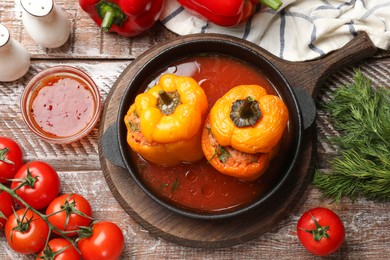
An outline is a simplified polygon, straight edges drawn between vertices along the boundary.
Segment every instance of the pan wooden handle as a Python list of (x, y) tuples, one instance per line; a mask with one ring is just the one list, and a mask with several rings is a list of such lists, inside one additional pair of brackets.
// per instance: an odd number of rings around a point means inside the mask
[(376, 52), (376, 48), (373, 44), (368, 36), (365, 32), (359, 32), (357, 36), (347, 44), (341, 48), (319, 59), (305, 62), (294, 62), (286, 61), (271, 55), (265, 55), (269, 59), (278, 67), (293, 87), (302, 88), (306, 90), (313, 98), (317, 95), (318, 87), (322, 85), (325, 79), (333, 72), (345, 65), (354, 63), (364, 58), (371, 56)]

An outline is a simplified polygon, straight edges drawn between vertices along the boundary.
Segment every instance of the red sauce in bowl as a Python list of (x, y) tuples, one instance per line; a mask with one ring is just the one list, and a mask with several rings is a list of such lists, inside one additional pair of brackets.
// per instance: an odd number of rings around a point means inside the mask
[(34, 122), (36, 124), (45, 132), (49, 135), (64, 137), (75, 135), (84, 129), (92, 119), (94, 114), (95, 101), (92, 93), (88, 86), (83, 82), (81, 80), (74, 77), (61, 75), (62, 76), (54, 76), (44, 79), (41, 83), (39, 87), (34, 93), (33, 100), (31, 106), (30, 112)]
[[(197, 212), (212, 213), (228, 212), (247, 205), (265, 194), (277, 181), (288, 157), (290, 135), (288, 127), (282, 139), (280, 152), (273, 160), (267, 172), (258, 180), (251, 182), (245, 182), (218, 172), (204, 159), (198, 162), (190, 164), (183, 164), (173, 167), (163, 167), (149, 163), (133, 152), (133, 157), (141, 178), (147, 187), (160, 198), (179, 207)], [(158, 74), (171, 73), (193, 77), (203, 88), (207, 94), (210, 109), (218, 99), (230, 89), (238, 85), (247, 84), (257, 84), (263, 86), (271, 94), (277, 94), (271, 82), (258, 70), (243, 62), (223, 56), (218, 55), (214, 56), (199, 56), (186, 58), (173, 64)], [(148, 85), (148, 87), (155, 85), (159, 78), (157, 75)]]
[(68, 66), (57, 66), (42, 71), (33, 77), (25, 88), (21, 98), (21, 108), (23, 117), (30, 130), (44, 140), (55, 143), (70, 143), (79, 140), (88, 134), (95, 126), (100, 116), (101, 106), (101, 100), (98, 88), (92, 79), (84, 72), (76, 68)]

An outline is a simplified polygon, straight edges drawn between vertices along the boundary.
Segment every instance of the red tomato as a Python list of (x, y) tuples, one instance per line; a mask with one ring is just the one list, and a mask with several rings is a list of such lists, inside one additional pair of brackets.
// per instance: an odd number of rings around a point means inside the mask
[[(77, 230), (79, 226), (89, 226), (91, 222), (92, 210), (89, 202), (82, 195), (76, 194), (65, 194), (56, 198), (51, 202), (46, 210), (46, 215), (50, 216), (48, 219), (50, 223), (59, 229), (64, 231), (68, 231)], [(71, 233), (67, 233), (68, 236), (73, 236), (77, 234), (75, 231)], [(67, 215), (69, 216), (67, 221)]]
[(8, 217), (13, 213), (13, 210), (15, 206), (14, 203), (12, 196), (7, 193), (3, 191), (0, 191), (0, 211), (3, 215), (0, 214), (0, 229), (4, 228), (6, 222)]
[[(16, 192), (22, 199), (32, 207), (36, 209), (42, 209), (46, 207), (50, 202), (58, 196), (60, 189), (60, 179), (57, 173), (51, 166), (44, 162), (40, 161), (33, 161), (23, 165), (16, 174), (14, 178), (17, 179), (27, 179), (29, 184), (23, 186), (19, 188)], [(10, 188), (14, 189), (22, 183), (19, 181), (13, 181)], [(23, 206), (19, 201), (18, 203), (23, 207)]]
[(7, 182), (7, 179), (12, 179), (16, 173), (19, 168), (23, 165), (23, 155), (22, 151), (20, 147), (16, 142), (11, 139), (4, 137), (0, 137), (0, 183), (4, 183)]
[(340, 248), (345, 239), (345, 231), (343, 223), (337, 215), (332, 211), (326, 208), (314, 208), (304, 213), (299, 220), (297, 224), (297, 232), (299, 240), (306, 249), (313, 254), (321, 256), (332, 254)]
[(94, 259), (106, 260), (111, 259), (118, 259), (122, 252), (124, 248), (124, 237), (122, 232), (120, 228), (115, 224), (111, 222), (97, 222), (92, 225), (90, 232), (89, 237), (81, 238), (78, 242), (78, 247), (81, 252), (83, 259), (87, 260)]
[[(48, 246), (43, 249), (39, 254), (36, 260), (48, 259), (59, 260), (78, 260), (82, 258), (75, 248), (70, 242), (63, 238), (54, 238), (48, 242)], [(61, 251), (64, 247), (65, 251)]]
[(28, 209), (24, 208), (18, 210), (15, 214), (11, 214), (8, 219), (5, 226), (5, 233), (7, 241), (10, 247), (15, 251), (19, 253), (26, 254), (31, 254), (40, 251), (45, 245), (47, 238), (49, 234), (49, 228), (45, 221), (35, 213)]

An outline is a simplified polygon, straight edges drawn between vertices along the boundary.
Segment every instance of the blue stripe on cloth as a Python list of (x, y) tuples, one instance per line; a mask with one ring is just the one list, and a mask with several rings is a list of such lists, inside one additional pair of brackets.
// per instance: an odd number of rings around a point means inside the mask
[(314, 43), (317, 38), (317, 29), (314, 23), (312, 18), (309, 16), (301, 13), (295, 12), (286, 12), (286, 16), (298, 17), (303, 19), (310, 23), (313, 27), (311, 34), (310, 38), (311, 36), (310, 42), (308, 46), (311, 50), (317, 53), (321, 56), (325, 56), (325, 52), (321, 49), (314, 45)]
[(260, 11), (262, 13), (272, 14), (276, 14), (278, 12), (270, 8), (266, 8)]
[(319, 53), (320, 56), (324, 56), (326, 53), (312, 43), (309, 43), (308, 47), (313, 51), (317, 53)]
[(286, 16), (297, 17), (301, 18), (307, 21), (313, 25), (314, 27), (313, 19), (309, 16), (305, 14), (297, 12), (285, 12), (285, 14)]
[(360, 19), (365, 19), (367, 18), (377, 10), (384, 7), (390, 6), (390, 3), (383, 3), (385, 4), (380, 4), (375, 6), (367, 11)]
[(250, 18), (245, 22), (245, 26), (244, 31), (242, 38), (246, 40), (247, 39), (249, 34), (250, 34), (250, 30), (252, 22), (252, 17)]
[(169, 15), (162, 20), (161, 19), (161, 23), (165, 24), (167, 23), (174, 18), (179, 14), (185, 10), (183, 6), (181, 6), (178, 8)]
[(349, 30), (353, 36), (357, 36), (358, 33), (357, 32), (354, 26), (354, 22), (352, 19), (348, 24)]
[(199, 32), (204, 33), (205, 33), (208, 27), (209, 23), (208, 22), (203, 26), (201, 27), (201, 31)]
[(329, 9), (331, 9), (335, 8), (333, 5), (326, 0), (322, 0), (322, 1), (325, 6), (323, 7), (329, 7)]
[(321, 56), (324, 56), (325, 54), (325, 52), (321, 49), (314, 45), (314, 43), (317, 38), (317, 31), (315, 26), (313, 26), (313, 30), (311, 34), (311, 37), (310, 42), (308, 46), (311, 50), (317, 53)]
[(341, 9), (342, 7), (347, 6), (355, 5), (356, 1), (357, 0), (351, 0), (351, 1), (346, 3), (340, 4), (337, 8), (337, 9)]
[(285, 32), (286, 20), (284, 8), (280, 13), (280, 46), (279, 57), (283, 59), (283, 57), (285, 46)]
[(315, 8), (315, 11), (320, 10), (330, 10), (337, 9), (335, 7), (328, 5), (322, 5), (320, 6)]
[[(250, 33), (252, 23), (253, 19), (253, 16), (251, 16), (245, 23), (244, 33), (243, 34), (242, 38), (246, 40), (248, 37)], [(256, 14), (260, 9), (260, 5), (257, 5), (255, 11)]]
[(345, 6), (348, 6), (355, 5), (356, 1), (357, 0), (352, 0), (349, 2), (343, 3), (337, 6), (337, 7), (333, 5), (326, 0), (322, 0), (322, 1), (324, 4), (324, 6), (320, 6), (316, 8), (316, 10), (333, 9), (340, 9)]

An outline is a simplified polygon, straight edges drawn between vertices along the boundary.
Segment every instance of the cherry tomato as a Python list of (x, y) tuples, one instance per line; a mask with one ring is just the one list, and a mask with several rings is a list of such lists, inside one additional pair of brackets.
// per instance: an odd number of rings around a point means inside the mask
[[(89, 226), (91, 222), (92, 210), (89, 202), (82, 195), (76, 194), (64, 194), (54, 199), (49, 205), (46, 210), (46, 215), (50, 215), (48, 219), (50, 223), (59, 229), (64, 231), (68, 231), (77, 230), (79, 226)], [(77, 234), (75, 231), (71, 233), (67, 233), (68, 236), (73, 236)]]
[(297, 224), (297, 232), (299, 240), (306, 249), (313, 254), (320, 256), (330, 255), (339, 249), (345, 240), (345, 230), (342, 222), (336, 213), (326, 208), (313, 208), (302, 215)]
[(16, 142), (9, 138), (4, 137), (0, 137), (0, 183), (4, 183), (8, 182), (7, 179), (12, 179), (16, 173), (19, 168), (23, 165), (23, 153), (20, 147)]
[(45, 221), (40, 217), (29, 209), (23, 208), (10, 215), (6, 223), (5, 228), (5, 235), (8, 243), (11, 248), (15, 251), (19, 253), (26, 254), (31, 254), (40, 251), (45, 245), (49, 232), (49, 228)]
[(8, 218), (13, 212), (15, 206), (14, 203), (12, 196), (7, 193), (3, 191), (0, 191), (0, 213), (1, 211), (0, 218), (0, 229), (4, 228), (6, 222)]
[(84, 237), (83, 234), (78, 242), (78, 247), (82, 254), (82, 258), (86, 260), (95, 259), (105, 260), (112, 259), (117, 259), (121, 254), (124, 248), (124, 237), (122, 232), (120, 228), (115, 224), (111, 222), (106, 221), (104, 222), (99, 222), (92, 224), (91, 230), (89, 230), (89, 234)]
[(60, 260), (78, 260), (82, 258), (75, 248), (70, 242), (63, 238), (54, 238), (48, 242), (48, 246), (47, 246), (41, 251), (36, 259), (37, 260), (47, 259)]
[[(33, 161), (23, 165), (18, 171), (15, 175), (14, 179), (25, 179), (27, 184), (17, 189), (16, 193), (26, 202), (32, 207), (36, 209), (42, 209), (46, 207), (50, 202), (58, 196), (60, 189), (60, 179), (56, 171), (48, 164), (44, 162), (40, 161)], [(13, 181), (11, 184), (11, 188), (14, 189), (21, 184), (21, 181)], [(24, 205), (19, 202), (17, 203), (23, 207)]]

